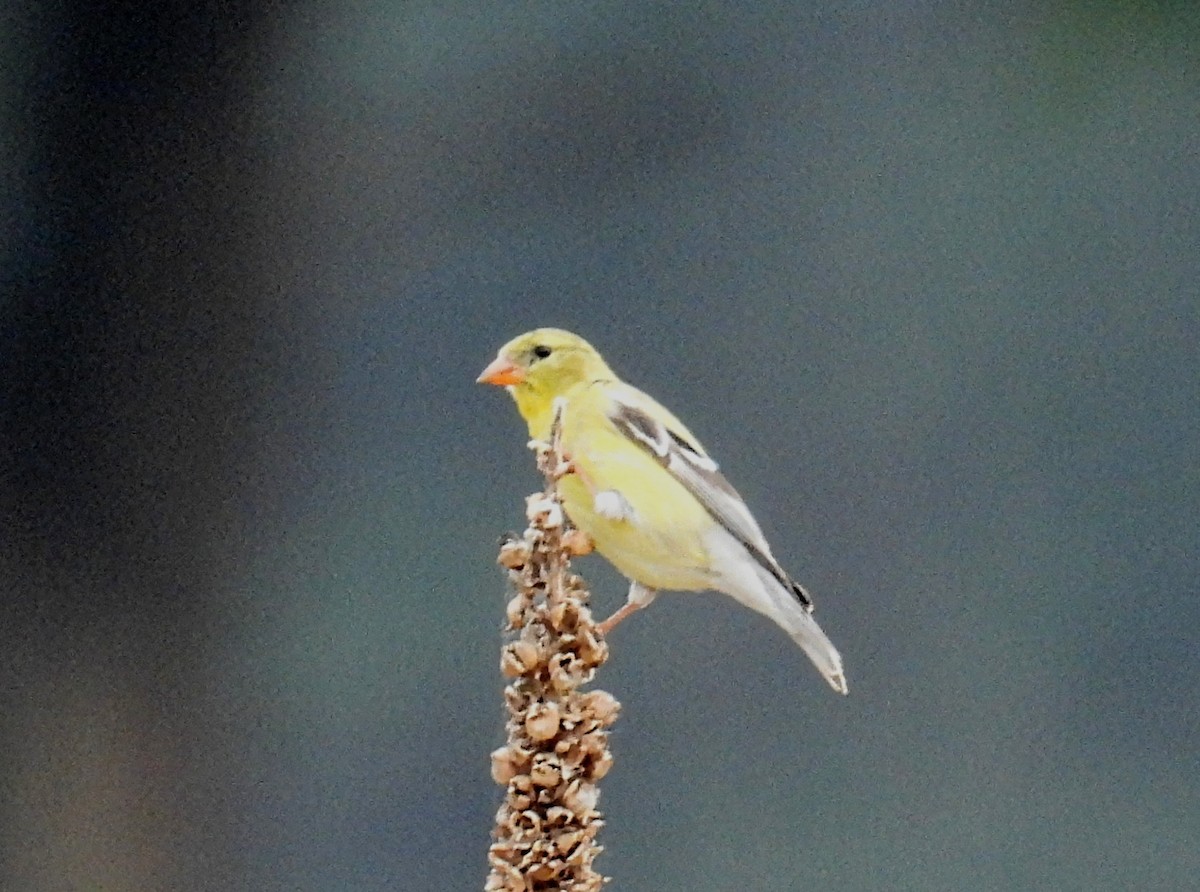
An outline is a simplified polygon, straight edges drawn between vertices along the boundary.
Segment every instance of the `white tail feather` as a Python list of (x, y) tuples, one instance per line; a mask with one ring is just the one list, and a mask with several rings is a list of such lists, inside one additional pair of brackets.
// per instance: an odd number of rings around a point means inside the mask
[(748, 607), (768, 617), (787, 632), (804, 651), (834, 690), (842, 694), (848, 694), (848, 687), (840, 654), (812, 615), (793, 593), (752, 557), (741, 544), (722, 529), (708, 544), (715, 559), (712, 563), (722, 578), (714, 587)]

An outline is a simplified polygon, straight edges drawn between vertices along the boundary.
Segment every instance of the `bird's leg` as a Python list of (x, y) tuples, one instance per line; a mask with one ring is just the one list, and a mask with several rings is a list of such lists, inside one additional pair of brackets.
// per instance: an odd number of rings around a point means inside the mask
[(632, 613), (649, 605), (657, 595), (657, 590), (638, 582), (632, 580), (626, 603), (607, 619), (600, 623), (598, 628), (605, 637), (615, 626)]

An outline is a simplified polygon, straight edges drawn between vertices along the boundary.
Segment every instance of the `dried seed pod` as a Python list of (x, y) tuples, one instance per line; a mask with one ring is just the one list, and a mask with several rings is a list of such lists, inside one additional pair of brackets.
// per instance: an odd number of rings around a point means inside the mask
[(498, 554), (497, 561), (500, 565), (508, 569), (520, 569), (528, 563), (531, 549), (528, 543), (522, 539), (513, 539), (502, 544)]
[(590, 816), (598, 802), (599, 790), (594, 784), (577, 778), (568, 784), (561, 798), (564, 805), (572, 811), (578, 818), (583, 819)]
[(556, 530), (562, 527), (564, 519), (562, 509), (555, 498), (546, 495), (541, 492), (529, 497), (526, 512), (527, 517), (531, 524), (544, 530)]
[(560, 755), (560, 763), (567, 770), (572, 773), (581, 766), (586, 756), (577, 739), (572, 741), (566, 741), (566, 745)]
[(562, 547), (572, 556), (581, 556), (589, 554), (595, 549), (594, 541), (583, 531), (576, 529), (571, 529), (562, 534)]
[(606, 748), (607, 744), (607, 733), (596, 729), (593, 730), (580, 736), (575, 747), (581, 752), (584, 758), (594, 758), (598, 753)]
[(511, 662), (518, 670), (514, 673), (505, 673), (516, 675), (528, 674), (538, 668), (542, 657), (540, 649), (532, 640), (520, 639), (505, 646), (502, 652), (502, 669), (504, 665), (504, 657), (511, 656)]
[(491, 766), (492, 776), (496, 783), (506, 785), (519, 773), (516, 760), (510, 746), (505, 746), (493, 751), (491, 755)]
[(520, 629), (524, 626), (526, 621), (525, 616), (530, 604), (529, 600), (521, 595), (517, 595), (511, 599), (506, 606), (506, 618), (509, 628), (516, 629)]
[(584, 834), (578, 829), (560, 832), (554, 839), (556, 847), (562, 855), (566, 855), (584, 838)]
[(532, 809), (527, 809), (519, 813), (516, 825), (520, 829), (529, 831), (530, 837), (536, 837), (541, 833), (542, 817), (538, 812)]
[(620, 710), (620, 703), (609, 693), (602, 690), (594, 690), (583, 695), (585, 709), (588, 715), (602, 726), (607, 726), (615, 722)]
[(527, 876), (537, 882), (546, 882), (550, 880), (555, 876), (556, 870), (551, 864), (545, 862), (541, 862), (532, 866), (527, 872)]
[(525, 667), (510, 647), (506, 647), (501, 653), (500, 669), (503, 675), (510, 678), (522, 675), (525, 671)]
[(607, 659), (608, 653), (607, 644), (598, 638), (591, 628), (582, 628), (577, 637), (577, 652), (586, 665), (593, 667), (600, 665)]
[(560, 710), (555, 702), (543, 702), (533, 706), (527, 713), (524, 723), (526, 732), (534, 741), (546, 741), (555, 737), (558, 732), (560, 724)]
[(519, 774), (528, 774), (528, 769), (536, 752), (520, 742), (512, 742), (507, 746), (515, 765), (520, 769)]
[(603, 822), (597, 809), (599, 790), (594, 783), (613, 766), (605, 728), (615, 720), (619, 706), (610, 695), (580, 690), (607, 657), (607, 647), (600, 637), (587, 604), (588, 592), (581, 579), (569, 571), (568, 559), (591, 545), (583, 534), (564, 528), (565, 519), (553, 489), (557, 475), (568, 467), (552, 436), (550, 444), (539, 444), (538, 463), (549, 482), (546, 492), (531, 497), (526, 507), (530, 525), (520, 540), (504, 542), (499, 559), (516, 591), (505, 607), (507, 628), (520, 631), (519, 638), (503, 646), (501, 669), (511, 680), (505, 688), (508, 744), (492, 753), (492, 777), (506, 788), (503, 804), (496, 814), (495, 838), (488, 855), (490, 870), (486, 888), (490, 892), (531, 892), (554, 888), (569, 892), (600, 892), (606, 879), (592, 867), (602, 848), (595, 841)]
[(534, 759), (530, 771), (530, 777), (535, 785), (545, 788), (554, 788), (562, 781), (562, 771), (557, 759), (552, 754), (540, 753)]
[(549, 678), (551, 686), (559, 693), (565, 693), (578, 687), (585, 679), (584, 677), (588, 672), (578, 658), (569, 653), (558, 653), (553, 656), (549, 662)]
[(558, 632), (570, 632), (574, 631), (579, 622), (581, 608), (578, 602), (572, 598), (564, 598), (557, 601), (550, 608), (548, 615), (550, 626)]
[(514, 683), (506, 687), (504, 694), (506, 704), (511, 714), (515, 715), (522, 714), (532, 698), (529, 691), (523, 688), (518, 686)]
[(590, 775), (593, 780), (599, 780), (606, 776), (612, 766), (614, 761), (611, 752), (606, 748), (592, 761)]
[(514, 778), (510, 783), (510, 788), (520, 792), (532, 792), (533, 786), (531, 778), (525, 773)]

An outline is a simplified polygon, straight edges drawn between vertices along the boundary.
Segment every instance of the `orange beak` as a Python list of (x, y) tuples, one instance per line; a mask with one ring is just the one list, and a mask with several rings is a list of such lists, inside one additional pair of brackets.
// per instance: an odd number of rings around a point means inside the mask
[(510, 360), (501, 356), (492, 361), (483, 371), (477, 379), (477, 383), (485, 383), (500, 386), (506, 386), (519, 384), (525, 380), (525, 371)]

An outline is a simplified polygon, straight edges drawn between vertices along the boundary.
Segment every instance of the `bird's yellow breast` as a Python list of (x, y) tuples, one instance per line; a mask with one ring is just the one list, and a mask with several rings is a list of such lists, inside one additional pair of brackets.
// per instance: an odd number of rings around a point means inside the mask
[[(565, 510), (573, 523), (593, 539), (597, 550), (626, 576), (655, 589), (698, 590), (711, 587), (710, 559), (703, 544), (716, 524), (705, 509), (652, 455), (623, 435), (586, 397), (568, 402), (563, 421), (562, 447), (577, 470), (560, 481), (559, 488)], [(597, 512), (594, 494), (614, 490), (629, 510), (627, 517), (613, 518)]]

